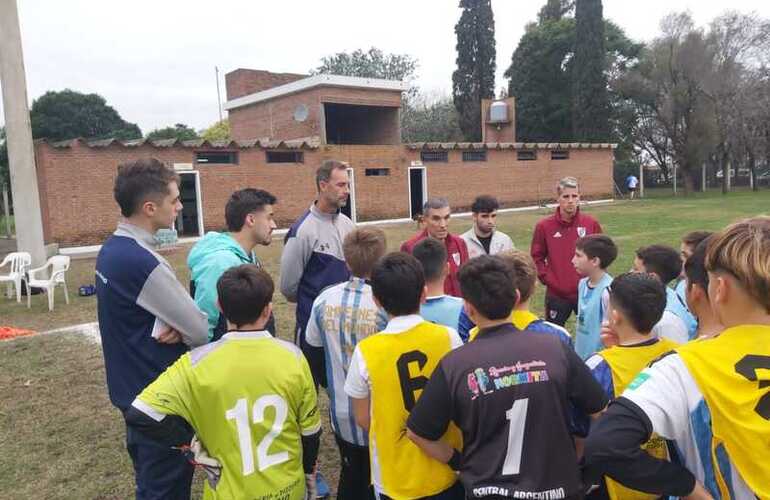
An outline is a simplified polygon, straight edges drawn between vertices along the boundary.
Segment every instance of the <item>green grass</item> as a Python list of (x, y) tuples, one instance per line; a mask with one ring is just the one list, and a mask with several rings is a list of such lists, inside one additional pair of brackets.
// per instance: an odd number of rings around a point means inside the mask
[[(124, 429), (120, 414), (109, 404), (105, 385), (102, 354), (99, 346), (79, 336), (52, 334), (24, 338), (0, 343), (0, 484), (4, 485), (3, 498), (129, 498), (133, 495), (132, 468), (124, 447)], [(636, 247), (657, 242), (677, 246), (681, 235), (695, 229), (716, 230), (739, 218), (770, 211), (770, 190), (757, 193), (737, 192), (724, 197), (715, 192), (684, 198), (653, 198), (584, 208), (601, 222), (605, 230), (618, 244), (621, 253), (609, 271), (615, 275), (630, 268)], [(34, 296), (32, 309), (7, 299), (0, 299), (0, 325), (12, 325), (42, 331), (96, 319), (95, 298), (71, 296), (71, 303), (66, 306), (59, 291), (55, 311), (49, 314), (44, 295)], [(511, 235), (518, 248), (528, 248), (534, 223), (551, 210), (534, 211), (499, 216), (499, 228)], [(326, 424), (319, 466), (332, 485), (336, 485), (338, 462), (336, 446)], [(94, 260), (75, 260), (67, 277), (72, 292), (81, 284), (93, 283)], [(293, 325), (293, 307), (276, 293), (275, 309), (281, 337), (290, 338)], [(281, 243), (277, 239), (272, 246), (259, 251), (266, 267), (277, 280)], [(414, 232), (414, 224), (384, 226), (392, 250)], [(188, 246), (166, 254), (185, 285), (189, 275), (185, 263)], [(470, 219), (454, 219), (450, 225), (453, 232), (466, 231)], [(541, 314), (543, 306), (542, 286), (533, 301), (535, 311)], [(201, 490), (199, 477), (196, 481), (196, 498)], [(327, 404), (326, 396), (321, 395), (322, 406)]]

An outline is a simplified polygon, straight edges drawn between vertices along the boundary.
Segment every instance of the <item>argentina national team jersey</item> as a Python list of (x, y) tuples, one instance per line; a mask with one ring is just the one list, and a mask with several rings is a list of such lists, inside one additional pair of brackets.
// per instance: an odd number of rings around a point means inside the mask
[[(719, 337), (685, 346), (657, 361), (638, 376), (623, 393), (623, 397), (635, 403), (648, 417), (654, 433), (674, 441), (685, 466), (714, 498), (737, 500), (767, 498), (770, 470), (768, 439), (770, 435), (770, 420), (749, 416), (754, 410), (754, 400), (762, 397), (759, 383), (745, 378), (738, 370), (742, 359), (748, 359), (752, 356), (721, 336), (732, 332), (726, 331)], [(707, 348), (709, 357), (714, 357), (717, 351), (729, 352), (729, 356), (740, 360), (736, 363), (724, 364), (723, 370), (714, 370), (712, 366), (704, 366), (703, 380), (713, 380), (712, 385), (720, 387), (721, 399), (709, 402), (691, 369), (700, 370), (692, 365), (688, 367), (684, 357), (693, 348)], [(765, 491), (751, 488), (746, 481), (752, 479), (757, 485), (764, 484)], [(737, 438), (743, 430), (750, 438), (736, 446)], [(744, 478), (738, 468), (738, 463), (743, 463), (748, 475)], [(741, 407), (746, 407), (747, 413), (742, 412)], [(721, 347), (717, 341), (726, 342)]]
[(388, 316), (374, 304), (371, 286), (360, 278), (354, 277), (348, 281), (326, 288), (314, 302), (306, 331), (306, 339), (309, 345), (325, 348), (327, 388), (330, 402), (330, 419), (334, 432), (347, 442), (360, 446), (368, 446), (368, 440), (365, 431), (356, 425), (349, 397), (345, 394), (344, 385), (353, 352), (357, 344), (366, 337), (385, 328)]

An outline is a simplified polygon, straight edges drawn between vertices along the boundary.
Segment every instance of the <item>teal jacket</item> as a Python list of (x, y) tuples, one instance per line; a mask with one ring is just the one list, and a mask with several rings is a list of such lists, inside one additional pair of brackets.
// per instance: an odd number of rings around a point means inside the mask
[(217, 282), (223, 273), (229, 268), (243, 264), (256, 262), (253, 254), (248, 254), (229, 233), (220, 233), (212, 231), (208, 233), (191, 249), (187, 261), (191, 274), (191, 280), (194, 284), (194, 300), (198, 307), (208, 315), (209, 339), (211, 340), (219, 321), (220, 313), (217, 304)]

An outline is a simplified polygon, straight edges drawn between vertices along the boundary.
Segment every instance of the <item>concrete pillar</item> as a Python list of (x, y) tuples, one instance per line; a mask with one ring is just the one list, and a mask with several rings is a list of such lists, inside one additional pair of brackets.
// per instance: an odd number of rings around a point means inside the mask
[(2, 87), (11, 183), (14, 207), (17, 247), (19, 251), (25, 251), (31, 253), (33, 266), (42, 265), (46, 260), (40, 202), (35, 165), (23, 58), (16, 0), (0, 0), (0, 79)]

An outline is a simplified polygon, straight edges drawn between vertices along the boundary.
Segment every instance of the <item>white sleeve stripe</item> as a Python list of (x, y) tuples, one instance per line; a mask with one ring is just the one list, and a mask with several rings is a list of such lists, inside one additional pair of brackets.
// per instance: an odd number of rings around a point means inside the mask
[(166, 415), (156, 410), (151, 406), (138, 398), (135, 398), (133, 402), (132, 401), (132, 406), (157, 422), (161, 422), (165, 417)]
[(585, 362), (589, 369), (594, 370), (596, 367), (600, 365), (604, 358), (597, 354), (593, 354), (595, 355), (590, 356)]
[(321, 428), (320, 420), (319, 423), (316, 425), (310, 428), (302, 429), (301, 434), (303, 436), (310, 436), (316, 434)]

